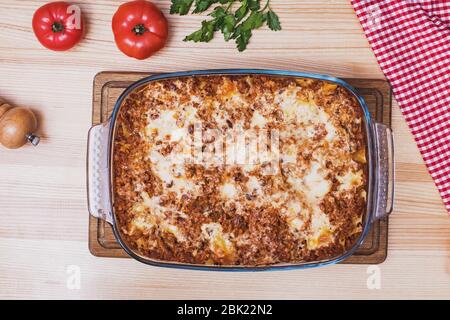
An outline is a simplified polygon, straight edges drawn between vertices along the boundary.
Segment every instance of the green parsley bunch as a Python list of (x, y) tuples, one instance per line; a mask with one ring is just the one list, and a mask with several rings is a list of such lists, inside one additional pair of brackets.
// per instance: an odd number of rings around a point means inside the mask
[(208, 42), (213, 38), (216, 31), (220, 31), (223, 35), (225, 41), (232, 39), (236, 42), (237, 48), (240, 52), (246, 49), (252, 35), (252, 31), (259, 28), (265, 24), (273, 31), (281, 30), (281, 26), (277, 14), (270, 8), (269, 1), (261, 8), (261, 0), (172, 0), (172, 4), (170, 9), (170, 13), (184, 15), (188, 14), (192, 6), (195, 8), (192, 11), (193, 14), (204, 12), (210, 8), (213, 4), (218, 4), (208, 15), (211, 19), (203, 21), (200, 29), (185, 37), (183, 41)]

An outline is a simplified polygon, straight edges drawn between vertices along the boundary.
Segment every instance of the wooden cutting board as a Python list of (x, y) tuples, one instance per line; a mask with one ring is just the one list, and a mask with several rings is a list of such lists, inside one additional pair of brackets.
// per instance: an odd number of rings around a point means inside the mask
[[(120, 72), (101, 72), (95, 76), (93, 86), (93, 108), (92, 125), (98, 124), (107, 120), (113, 109), (115, 103), (120, 94), (132, 83), (147, 76), (152, 75), (150, 73)], [(343, 79), (357, 89), (357, 90), (364, 98), (374, 119), (390, 126), (391, 124), (391, 90), (389, 84), (385, 81), (381, 80), (359, 79)], [(340, 263), (347, 264), (377, 264), (381, 263), (385, 260), (387, 255), (388, 235), (388, 217), (373, 224), (366, 239), (358, 250), (351, 257)], [(90, 251), (94, 256), (103, 257), (110, 257), (125, 258), (129, 257), (116, 241), (110, 225), (102, 220), (100, 220), (89, 215), (89, 247)]]

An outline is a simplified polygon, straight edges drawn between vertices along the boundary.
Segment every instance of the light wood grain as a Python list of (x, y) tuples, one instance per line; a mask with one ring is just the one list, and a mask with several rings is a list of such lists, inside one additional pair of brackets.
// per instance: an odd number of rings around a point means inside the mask
[[(36, 148), (30, 146), (14, 151), (0, 149), (0, 297), (7, 298), (346, 298), (450, 298), (450, 220), (396, 104), (393, 109), (393, 128), (395, 133), (397, 176), (395, 208), (390, 220), (388, 259), (380, 267), (382, 278), (381, 290), (368, 290), (366, 266), (338, 265), (319, 269), (262, 273), (213, 273), (149, 267), (128, 259), (97, 258), (90, 255), (87, 242), (87, 228), (85, 176), (86, 139), (91, 120), (92, 81), (97, 72), (105, 70), (146, 71), (162, 72), (195, 69), (244, 67), (273, 68), (323, 73), (344, 77), (383, 78), (351, 7), (347, 0), (272, 0), (273, 7), (280, 13), (284, 31), (276, 33), (265, 31), (256, 31), (248, 50), (242, 54), (237, 53), (232, 44), (216, 38), (212, 43), (198, 45), (182, 42), (183, 36), (196, 28), (202, 17), (174, 17), (168, 15), (169, 1), (155, 1), (168, 16), (171, 27), (171, 38), (166, 48), (149, 60), (139, 61), (124, 57), (115, 47), (110, 29), (110, 18), (121, 1), (77, 1), (87, 15), (89, 26), (85, 41), (69, 52), (57, 53), (43, 49), (35, 39), (31, 29), (31, 15), (43, 1), (2, 0), (0, 6), (0, 95), (11, 103), (32, 107), (40, 118), (42, 143)], [(69, 290), (66, 285), (68, 265), (78, 265), (81, 269), (81, 290)]]

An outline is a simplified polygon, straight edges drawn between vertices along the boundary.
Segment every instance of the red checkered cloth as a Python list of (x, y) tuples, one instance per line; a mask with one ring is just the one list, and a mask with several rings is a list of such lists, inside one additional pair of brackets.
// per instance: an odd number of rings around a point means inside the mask
[(448, 212), (450, 213), (450, 0), (437, 0), (433, 1), (413, 0), (350, 0), (381, 68), (392, 87), (394, 95), (414, 137), (427, 167), (439, 191)]

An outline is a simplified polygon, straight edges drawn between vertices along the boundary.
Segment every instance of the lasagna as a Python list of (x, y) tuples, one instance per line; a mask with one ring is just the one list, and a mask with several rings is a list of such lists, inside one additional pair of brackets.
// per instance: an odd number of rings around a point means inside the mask
[(203, 75), (151, 81), (136, 89), (125, 98), (117, 116), (114, 132), (112, 167), (113, 203), (119, 233), (126, 245), (139, 255), (157, 261), (204, 265), (241, 266), (257, 266), (326, 260), (341, 255), (352, 247), (361, 234), (366, 205), (367, 170), (366, 165), (366, 145), (362, 109), (351, 92), (335, 83), (315, 79), (261, 75)]

